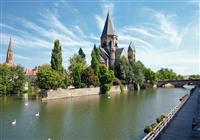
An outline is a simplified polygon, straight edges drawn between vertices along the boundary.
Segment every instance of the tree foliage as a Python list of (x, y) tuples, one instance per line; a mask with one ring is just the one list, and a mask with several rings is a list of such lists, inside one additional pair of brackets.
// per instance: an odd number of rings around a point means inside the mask
[(200, 79), (200, 75), (198, 74), (194, 75), (196, 74), (192, 75), (191, 76), (190, 74), (189, 79)]
[(52, 69), (50, 65), (44, 65), (40, 67), (38, 73), (37, 72), (37, 77), (36, 82), (39, 88), (45, 90), (54, 89), (54, 90), (58, 88), (63, 86), (64, 77), (58, 72), (56, 70)]
[(79, 55), (83, 58), (87, 57), (86, 56), (81, 47), (78, 52)]
[(122, 83), (127, 83), (129, 74), (129, 66), (130, 68), (128, 61), (125, 57), (123, 57), (121, 58), (116, 60), (115, 65), (115, 72), (116, 78), (117, 76), (119, 80), (120, 79)]
[(10, 67), (6, 65), (0, 65), (0, 94), (5, 94), (3, 95), (10, 94), (21, 94), (23, 93), (26, 80), (26, 77), (24, 72), (24, 68), (22, 66), (18, 65), (15, 67)]
[(99, 78), (100, 82), (100, 85), (101, 93), (105, 94), (106, 93), (110, 90), (113, 84), (114, 78), (115, 78), (114, 73), (113, 71), (108, 69), (105, 65), (100, 65), (100, 80)]
[(51, 60), (51, 65), (52, 69), (57, 71), (61, 73), (65, 70), (64, 69), (62, 65), (62, 50), (59, 40), (55, 40), (54, 45), (54, 47), (52, 51)]
[(100, 60), (100, 52), (98, 47), (97, 49), (95, 44), (92, 52), (91, 55), (92, 60), (91, 58), (91, 66), (94, 71), (95, 75), (97, 75), (99, 78), (100, 74), (99, 70)]
[(158, 73), (156, 73), (159, 80), (176, 80), (177, 78), (177, 76), (175, 72), (171, 69), (165, 68), (161, 68), (161, 69), (156, 72)]
[(95, 75), (93, 69), (90, 67), (88, 67), (82, 71), (82, 76), (81, 74), (82, 78), (81, 76), (82, 80), (82, 82), (88, 87), (92, 86), (91, 85), (95, 87), (99, 86), (99, 81), (98, 76)]
[(81, 78), (82, 71), (85, 69), (86, 65), (86, 60), (81, 56), (76, 54), (71, 58), (70, 59), (70, 64), (68, 69), (69, 69), (72, 80), (72, 84), (75, 88), (79, 88), (84, 87), (84, 84)]

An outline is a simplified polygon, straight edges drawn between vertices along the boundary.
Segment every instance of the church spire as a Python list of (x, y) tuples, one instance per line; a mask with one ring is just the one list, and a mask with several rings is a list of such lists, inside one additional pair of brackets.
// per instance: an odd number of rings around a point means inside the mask
[(131, 41), (128, 48), (128, 52), (133, 51), (131, 52), (135, 52), (135, 47), (132, 42), (133, 41)]
[(134, 61), (135, 62), (136, 61), (135, 52), (136, 54), (135, 47), (132, 43), (132, 41), (131, 41), (128, 48), (128, 57), (129, 61)]
[(7, 52), (6, 62), (5, 63), (10, 66), (13, 66), (14, 65), (13, 60), (13, 53), (14, 55), (12, 48), (12, 40), (10, 36), (10, 39)]
[(104, 25), (103, 31), (101, 37), (109, 35), (117, 35), (117, 33), (115, 31), (113, 23), (111, 17), (109, 13), (109, 10), (108, 12), (105, 24)]

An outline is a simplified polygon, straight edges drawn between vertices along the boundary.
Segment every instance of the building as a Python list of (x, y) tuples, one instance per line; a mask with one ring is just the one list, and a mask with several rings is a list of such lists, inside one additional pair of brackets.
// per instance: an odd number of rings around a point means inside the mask
[(36, 78), (38, 71), (38, 67), (36, 67), (32, 69), (26, 69), (25, 71), (25, 75), (29, 78), (27, 79), (32, 80)]
[(12, 67), (15, 66), (15, 65), (13, 60), (14, 54), (12, 46), (12, 40), (10, 37), (10, 39), (7, 52), (6, 60), (5, 64)]
[(100, 62), (107, 65), (107, 66), (111, 68), (114, 67), (115, 63), (116, 60), (122, 57), (124, 57), (128, 58), (132, 57), (131, 59), (135, 61), (135, 48), (131, 42), (128, 47), (128, 51), (127, 54), (124, 48), (119, 48), (118, 45), (118, 37), (117, 32), (116, 32), (110, 15), (108, 11), (108, 13), (107, 16), (103, 30), (100, 40), (101, 43), (99, 49), (100, 47)]

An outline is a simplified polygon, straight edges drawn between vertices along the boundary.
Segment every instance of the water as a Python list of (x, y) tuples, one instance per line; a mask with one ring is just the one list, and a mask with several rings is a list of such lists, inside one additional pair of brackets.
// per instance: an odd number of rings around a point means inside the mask
[[(49, 137), (51, 140), (58, 139), (132, 139), (130, 140), (141, 139), (145, 135), (143, 132), (145, 126), (153, 122), (161, 114), (169, 112), (180, 100), (178, 99), (190, 91), (190, 90), (170, 88), (168, 89), (163, 88), (149, 89), (127, 94), (112, 94), (110, 100), (106, 95), (81, 97), (66, 99), (52, 100), (45, 102), (35, 100), (29, 101), (28, 107), (24, 105), (26, 101), (12, 97), (0, 97), (0, 139), (42, 139), (47, 140)], [(14, 126), (10, 123), (16, 119), (16, 125)], [(39, 117), (34, 116), (37, 112), (41, 112)]]

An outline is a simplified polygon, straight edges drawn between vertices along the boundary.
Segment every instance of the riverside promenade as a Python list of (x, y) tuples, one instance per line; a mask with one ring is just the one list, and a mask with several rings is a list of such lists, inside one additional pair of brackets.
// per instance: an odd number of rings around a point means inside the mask
[[(156, 140), (200, 140), (200, 88), (198, 87), (196, 87), (193, 92), (192, 92), (190, 97), (188, 100), (174, 118), (168, 125), (159, 135)], [(193, 124), (193, 129), (192, 127)]]

